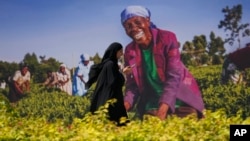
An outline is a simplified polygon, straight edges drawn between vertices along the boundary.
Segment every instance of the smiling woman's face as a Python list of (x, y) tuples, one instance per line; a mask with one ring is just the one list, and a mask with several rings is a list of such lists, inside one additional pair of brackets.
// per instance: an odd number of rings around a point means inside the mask
[(123, 25), (125, 29), (127, 35), (132, 38), (135, 42), (141, 46), (148, 46), (152, 38), (152, 36), (150, 30), (150, 22), (149, 18), (144, 18), (139, 16), (135, 16), (125, 21)]

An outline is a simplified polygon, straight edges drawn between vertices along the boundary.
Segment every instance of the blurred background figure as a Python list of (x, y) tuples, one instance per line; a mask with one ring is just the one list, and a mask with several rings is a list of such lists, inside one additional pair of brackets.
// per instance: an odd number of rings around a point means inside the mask
[(47, 72), (47, 77), (44, 83), (42, 84), (46, 87), (57, 87), (58, 81), (56, 72), (51, 72), (53, 71), (49, 70)]
[(72, 84), (70, 71), (68, 70), (65, 64), (61, 64), (58, 72), (57, 73), (58, 83), (58, 87), (63, 91), (67, 93), (69, 94), (67, 95), (72, 95)]
[(18, 101), (22, 98), (24, 97), (26, 92), (29, 92), (30, 88), (30, 74), (29, 69), (27, 64), (23, 63), (21, 63), (19, 67), (19, 70), (16, 71), (12, 77), (11, 75), (9, 82), (10, 80), (9, 87), (9, 101), (12, 103), (14, 103)]
[(0, 84), (0, 88), (3, 89), (7, 88), (6, 87), (6, 83), (5, 80), (2, 80)]
[(78, 65), (75, 71), (73, 78), (73, 95), (80, 96), (81, 96), (85, 95), (87, 91), (87, 87), (85, 85), (89, 78), (89, 72), (91, 64), (90, 63), (90, 58), (88, 54), (82, 54), (80, 57), (81, 60)]
[(244, 73), (245, 69), (250, 68), (250, 43), (246, 44), (246, 47), (239, 49), (229, 54), (225, 59), (222, 67), (221, 80), (221, 84), (226, 84), (230, 81), (236, 84), (242, 83), (244, 80)]

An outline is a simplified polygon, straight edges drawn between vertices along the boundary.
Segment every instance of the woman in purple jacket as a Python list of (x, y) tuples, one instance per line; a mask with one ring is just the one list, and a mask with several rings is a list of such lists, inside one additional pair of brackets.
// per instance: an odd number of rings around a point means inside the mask
[(126, 110), (130, 110), (134, 105), (137, 105), (137, 110), (140, 118), (143, 118), (144, 113), (156, 116), (162, 120), (166, 118), (168, 114), (175, 114), (181, 117), (194, 113), (198, 115), (198, 117), (202, 117), (202, 113), (204, 109), (203, 99), (198, 86), (194, 78), (180, 60), (179, 45), (177, 40), (175, 34), (169, 31), (158, 29), (150, 20), (150, 12), (147, 8), (140, 6), (129, 6), (122, 11), (121, 16), (121, 21), (126, 33), (133, 41), (126, 46), (124, 57), (126, 67), (122, 70), (126, 75), (126, 86), (124, 103)]

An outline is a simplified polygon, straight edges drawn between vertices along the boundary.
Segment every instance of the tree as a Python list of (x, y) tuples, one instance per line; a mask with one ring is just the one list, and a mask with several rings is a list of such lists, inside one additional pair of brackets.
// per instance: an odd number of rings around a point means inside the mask
[(231, 8), (230, 9), (227, 5), (226, 7), (222, 9), (222, 11), (224, 14), (224, 20), (221, 20), (219, 25), (218, 26), (219, 29), (224, 28), (225, 33), (226, 32), (229, 31), (229, 34), (226, 34), (226, 36), (230, 36), (225, 39), (225, 43), (229, 43), (232, 46), (236, 39), (237, 40), (239, 45), (239, 49), (241, 46), (241, 37), (250, 36), (250, 29), (248, 28), (249, 24), (250, 23), (244, 23), (246, 24), (241, 23), (242, 15), (242, 6), (243, 5), (239, 4), (235, 6), (234, 6)]
[(1, 67), (0, 72), (0, 80), (6, 80), (4, 81), (8, 82), (8, 78), (14, 74), (16, 70), (20, 69), (18, 68), (18, 64), (14, 62), (11, 63), (0, 61), (0, 69)]
[(211, 31), (210, 36), (210, 42), (208, 44), (208, 53), (210, 57), (210, 62), (215, 65), (216, 64), (221, 64), (223, 59), (223, 55), (225, 52), (226, 51), (224, 47), (224, 42), (222, 38), (220, 37), (216, 37), (213, 31), (212, 33)]
[(39, 62), (43, 63), (46, 63), (46, 59), (45, 61), (46, 55), (43, 56), (39, 56), (39, 57), (41, 61)]
[(28, 64), (31, 75), (33, 75), (36, 71), (36, 69), (39, 64), (37, 57), (35, 53), (29, 54), (31, 53), (27, 53), (24, 57), (23, 62), (24, 62)]
[(198, 36), (194, 36), (194, 38), (192, 42), (193, 42), (194, 48), (194, 53), (193, 51), (195, 58), (197, 66), (198, 65), (208, 64), (207, 63), (208, 59), (207, 59), (208, 57), (206, 56), (208, 56), (206, 51), (207, 43), (206, 37), (205, 35), (202, 35)]
[(39, 56), (40, 60), (41, 58), (41, 62), (37, 67), (35, 74), (34, 72), (34, 76), (33, 78), (34, 82), (36, 82), (40, 83), (44, 82), (45, 79), (47, 74), (46, 73), (48, 70), (53, 71), (54, 71), (54, 72), (58, 70), (61, 63), (62, 62), (57, 61), (55, 58), (49, 57), (51, 58), (46, 59), (46, 56)]
[(188, 42), (185, 42), (182, 48), (181, 56), (182, 60), (185, 65), (190, 65), (194, 66), (206, 64), (209, 60), (209, 58), (206, 50), (207, 44), (206, 36), (205, 35), (201, 35), (199, 36), (194, 36), (192, 42), (186, 41)]
[(94, 64), (97, 64), (101, 62), (101, 58), (97, 52), (94, 57), (90, 57), (90, 60), (94, 62)]
[(187, 65), (193, 65), (192, 63), (192, 59), (194, 56), (193, 57), (194, 48), (193, 44), (191, 42), (187, 41), (183, 44), (183, 45), (181, 53), (181, 58), (184, 64)]

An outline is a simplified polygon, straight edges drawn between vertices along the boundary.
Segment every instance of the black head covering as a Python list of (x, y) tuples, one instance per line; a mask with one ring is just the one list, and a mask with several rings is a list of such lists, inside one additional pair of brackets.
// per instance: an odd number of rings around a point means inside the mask
[(117, 63), (117, 68), (118, 66), (118, 60), (116, 55), (119, 50), (123, 48), (121, 44), (117, 42), (113, 42), (113, 43), (109, 45), (109, 46), (106, 50), (103, 56), (101, 63), (94, 65), (91, 66), (89, 74), (89, 79), (87, 83), (86, 82), (86, 87), (89, 88), (90, 88), (93, 83), (97, 80), (98, 76), (102, 69), (105, 63), (110, 60), (111, 61), (113, 61), (116, 65)]
[(106, 60), (110, 60), (116, 62), (116, 63), (118, 62), (117, 55), (116, 57), (118, 51), (122, 49), (123, 48), (121, 44), (116, 42), (115, 42), (111, 44), (110, 44), (108, 48), (106, 50), (102, 59), (102, 63), (106, 61)]

